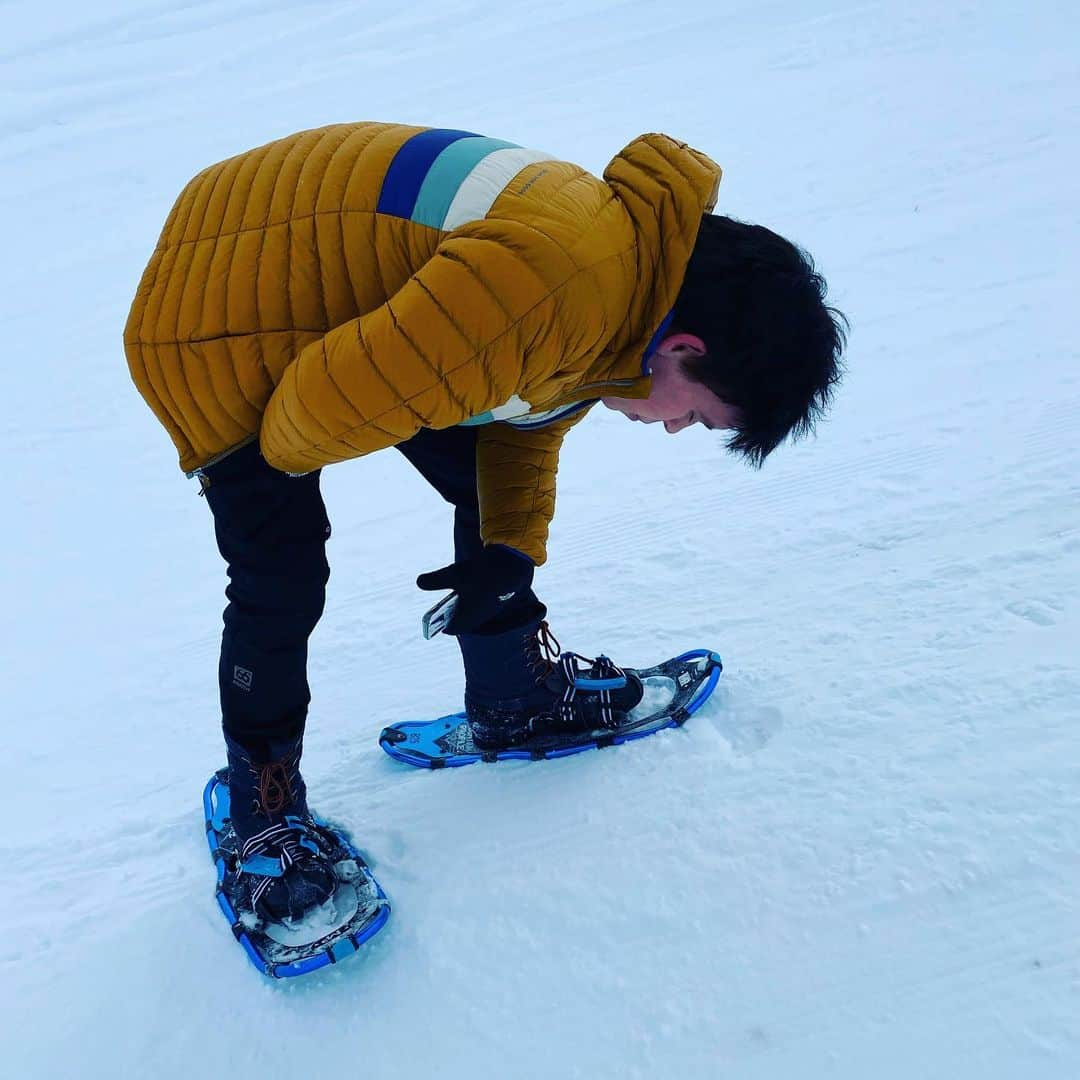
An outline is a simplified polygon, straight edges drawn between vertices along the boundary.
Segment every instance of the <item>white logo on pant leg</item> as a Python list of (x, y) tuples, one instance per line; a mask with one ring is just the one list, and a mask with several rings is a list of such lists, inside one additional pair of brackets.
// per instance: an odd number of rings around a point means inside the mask
[(238, 665), (234, 666), (233, 679), (233, 685), (238, 688), (247, 691), (252, 690), (253, 676), (253, 672)]

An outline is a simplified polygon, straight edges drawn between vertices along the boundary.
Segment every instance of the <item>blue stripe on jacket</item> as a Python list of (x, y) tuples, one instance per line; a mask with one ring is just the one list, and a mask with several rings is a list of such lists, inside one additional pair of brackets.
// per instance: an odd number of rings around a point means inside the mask
[(450, 129), (429, 129), (414, 135), (399, 148), (385, 174), (377, 206), (377, 212), (407, 218), (412, 216), (423, 183), (433, 163), (446, 147), (461, 139), (481, 137), (470, 132)]

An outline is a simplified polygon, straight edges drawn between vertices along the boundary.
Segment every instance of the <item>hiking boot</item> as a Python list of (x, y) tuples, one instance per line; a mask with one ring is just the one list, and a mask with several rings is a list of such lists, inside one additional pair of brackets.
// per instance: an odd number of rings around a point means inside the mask
[(332, 898), (337, 884), (328, 836), (308, 811), (305, 785), (299, 770), (301, 739), (264, 741), (255, 754), (227, 735), (230, 823), (235, 834), (237, 882), (247, 889), (252, 909), (262, 916), (278, 921), (298, 919)]
[[(600, 733), (616, 729), (643, 698), (643, 683), (634, 671), (620, 668), (604, 655), (591, 659), (572, 652), (563, 652), (545, 620), (519, 630), (501, 635), (459, 635), (467, 667), (466, 714), (475, 746), (482, 751), (494, 751), (537, 744), (550, 748), (564, 742), (567, 746), (576, 745)], [(485, 663), (497, 667), (493, 680), (475, 676), (479, 666)], [(516, 683), (516, 696), (496, 696), (491, 691), (506, 693), (508, 674)]]

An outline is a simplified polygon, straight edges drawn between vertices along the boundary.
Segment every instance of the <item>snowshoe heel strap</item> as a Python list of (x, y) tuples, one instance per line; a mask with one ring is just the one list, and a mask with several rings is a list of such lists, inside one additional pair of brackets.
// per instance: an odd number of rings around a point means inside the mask
[[(574, 653), (566, 653), (563, 657), (564, 670), (568, 680), (572, 682), (576, 689), (595, 691), (623, 689), (627, 684), (627, 675), (606, 656), (600, 655), (593, 661)], [(576, 661), (580, 661), (592, 665), (583, 672), (577, 668)]]

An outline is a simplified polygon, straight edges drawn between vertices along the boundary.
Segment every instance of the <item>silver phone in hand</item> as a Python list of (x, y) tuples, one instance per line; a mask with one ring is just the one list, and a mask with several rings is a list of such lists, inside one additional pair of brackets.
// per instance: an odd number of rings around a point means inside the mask
[(456, 592), (451, 592), (425, 613), (422, 620), (422, 630), (424, 639), (430, 639), (441, 632), (452, 618), (458, 603), (458, 596)]

